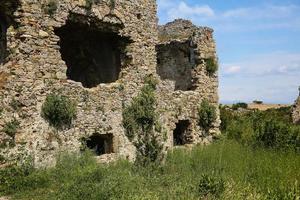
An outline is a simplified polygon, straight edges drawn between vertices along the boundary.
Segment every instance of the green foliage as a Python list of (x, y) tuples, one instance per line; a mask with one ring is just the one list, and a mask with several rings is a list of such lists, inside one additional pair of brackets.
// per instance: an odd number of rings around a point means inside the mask
[(14, 119), (9, 122), (5, 123), (4, 127), (2, 131), (6, 133), (8, 135), (14, 139), (15, 137), (15, 133), (16, 135), (17, 130), (20, 126), (20, 124), (18, 120)]
[(215, 74), (218, 69), (218, 65), (214, 58), (208, 58), (204, 60), (206, 64), (206, 70), (209, 75), (211, 75)]
[(44, 119), (48, 121), (50, 125), (59, 129), (65, 128), (69, 128), (72, 122), (72, 121), (76, 116), (76, 106), (68, 97), (60, 95), (52, 94), (51, 94), (47, 96), (45, 101), (43, 105), (42, 106), (42, 112), (41, 114)]
[(263, 104), (263, 101), (258, 100), (254, 100), (253, 103), (256, 104)]
[(38, 188), (47, 186), (48, 177), (44, 174), (36, 173), (34, 175), (34, 168), (31, 159), (26, 159), (23, 164), (18, 165), (14, 165), (8, 168), (6, 168), (0, 169), (0, 197), (2, 193), (13, 193), (26, 190), (33, 190)]
[(164, 164), (159, 166), (148, 166), (142, 167), (123, 161), (102, 165), (97, 163), (93, 155), (89, 151), (81, 154), (60, 155), (55, 168), (45, 170), (41, 169), (33, 169), (31, 165), (0, 169), (0, 196), (10, 196), (14, 199), (68, 199), (72, 200), (87, 199), (91, 200), (104, 199), (122, 199), (126, 200), (137, 199), (172, 199), (176, 200), (185, 199), (193, 200), (206, 199), (233, 199), (240, 200), (249, 199), (253, 200), (280, 199), (293, 200), (299, 198), (300, 192), (299, 182), (300, 178), (300, 156), (292, 152), (281, 152), (259, 148), (255, 149), (243, 146), (232, 140), (223, 140), (208, 146), (200, 146), (188, 151), (181, 149), (176, 149), (169, 154)]
[(248, 104), (247, 103), (239, 102), (240, 103), (233, 104), (232, 107), (233, 110), (238, 110), (240, 108), (247, 109), (248, 108)]
[(91, 9), (93, 4), (96, 4), (101, 2), (101, 0), (85, 0), (86, 6), (88, 9)]
[(216, 109), (215, 106), (211, 105), (210, 104), (207, 100), (203, 100), (198, 108), (198, 118), (200, 127), (201, 127), (206, 131), (208, 131), (211, 127), (212, 129), (213, 124), (215, 121), (217, 117)]
[(206, 174), (203, 174), (200, 179), (198, 189), (200, 196), (205, 197), (212, 196), (216, 198), (220, 198), (221, 194), (224, 192), (225, 188), (225, 184), (223, 179), (218, 176), (210, 176)]
[(50, 16), (54, 15), (56, 11), (58, 8), (58, 1), (56, 0), (47, 0), (49, 1), (45, 4), (47, 5), (44, 5), (44, 9), (43, 7), (45, 13), (50, 15)]
[(156, 131), (160, 131), (160, 125), (158, 121), (158, 117), (155, 111), (156, 101), (155, 96), (155, 92), (157, 81), (151, 76), (145, 78), (145, 83), (137, 97), (133, 98), (131, 104), (123, 109), (123, 125), (126, 131), (126, 135), (132, 143), (133, 142), (137, 149), (137, 162), (144, 165), (150, 162), (155, 162), (160, 161), (162, 154), (163, 144), (162, 146), (161, 137)]
[(221, 118), (222, 122), (221, 127), (222, 131), (226, 134), (229, 139), (234, 139), (244, 144), (254, 146), (262, 146), (267, 148), (286, 149), (292, 149), (296, 151), (300, 151), (300, 126), (292, 124), (292, 120), (290, 115), (291, 109), (290, 107), (285, 107), (287, 108), (270, 109), (266, 111), (250, 111), (243, 113), (236, 112), (229, 109), (223, 108), (220, 109), (221, 113)]
[(22, 104), (17, 100), (13, 98), (11, 102), (10, 103), (11, 108), (12, 107), (14, 111), (19, 111), (22, 106)]

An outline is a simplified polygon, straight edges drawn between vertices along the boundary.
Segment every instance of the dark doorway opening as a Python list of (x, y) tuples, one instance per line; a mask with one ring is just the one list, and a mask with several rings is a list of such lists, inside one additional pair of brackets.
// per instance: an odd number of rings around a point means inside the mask
[(173, 133), (173, 138), (174, 146), (184, 145), (187, 144), (187, 137), (189, 134), (191, 130), (190, 131), (190, 126), (191, 124), (189, 120), (180, 120), (177, 124), (176, 122), (176, 127)]
[(100, 156), (100, 155), (113, 153), (113, 135), (111, 134), (95, 134), (88, 138), (88, 139), (86, 142), (87, 147), (95, 152), (96, 155)]
[(59, 41), (61, 55), (67, 66), (67, 78), (77, 82), (81, 82), (84, 87), (90, 88), (95, 87), (101, 83), (109, 83), (114, 82), (119, 79), (119, 75), (121, 70), (121, 66), (125, 56), (125, 47), (129, 42), (127, 38), (124, 38), (118, 35), (117, 28), (107, 23), (85, 23), (84, 21), (76, 20), (68, 20), (65, 26), (56, 29), (55, 32), (60, 38), (60, 43)]

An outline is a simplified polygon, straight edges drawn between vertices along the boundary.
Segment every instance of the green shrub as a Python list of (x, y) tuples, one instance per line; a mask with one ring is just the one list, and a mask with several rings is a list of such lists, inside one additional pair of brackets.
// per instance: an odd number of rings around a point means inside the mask
[(76, 116), (76, 106), (68, 97), (54, 94), (49, 94), (51, 95), (48, 95), (43, 105), (42, 106), (42, 112), (41, 114), (44, 119), (47, 120), (50, 125), (59, 129), (65, 128), (69, 128), (72, 122), (72, 121)]
[(208, 58), (206, 59), (205, 60), (206, 66), (206, 70), (209, 75), (213, 75), (218, 69), (218, 65), (214, 58)]
[(12, 107), (14, 111), (19, 111), (22, 106), (22, 104), (17, 100), (13, 98), (11, 102), (10, 103), (11, 108)]
[(238, 110), (240, 108), (247, 109), (248, 108), (248, 104), (247, 103), (239, 102), (240, 103), (233, 104), (232, 107), (233, 110)]
[(44, 4), (44, 11), (45, 13), (50, 15), (51, 16), (55, 13), (58, 8), (58, 1), (56, 0), (49, 0), (46, 4), (45, 6)]
[(205, 197), (212, 196), (216, 198), (219, 198), (225, 190), (225, 183), (223, 179), (219, 177), (214, 176), (210, 176), (206, 174), (203, 174), (200, 179), (198, 189), (199, 194), (201, 197)]
[(34, 171), (32, 160), (28, 159), (26, 159), (23, 163), (18, 165), (16, 164), (11, 166), (7, 168), (0, 168), (0, 197), (3, 192), (6, 192), (3, 194), (9, 194), (28, 189), (32, 189), (45, 186), (44, 185), (44, 178), (42, 177), (37, 178), (36, 176), (30, 176)]
[(4, 127), (2, 131), (6, 133), (8, 135), (14, 139), (15, 137), (15, 133), (16, 135), (17, 130), (20, 126), (20, 124), (18, 120), (14, 119), (12, 121), (8, 122), (4, 125)]
[(258, 100), (254, 100), (253, 103), (256, 104), (263, 104), (263, 101)]
[(217, 115), (215, 106), (208, 104), (210, 103), (206, 100), (203, 100), (198, 108), (198, 118), (200, 127), (201, 127), (206, 131), (208, 131), (211, 127), (212, 129), (213, 124), (217, 118)]
[(85, 4), (86, 2), (85, 6), (89, 9), (91, 9), (93, 4), (96, 4), (101, 2), (101, 0), (85, 0)]
[(126, 135), (129, 139), (135, 145), (137, 149), (137, 162), (143, 165), (152, 162), (156, 162), (161, 159), (163, 146), (161, 140), (161, 136), (155, 131), (160, 132), (161, 130), (160, 125), (158, 121), (158, 117), (155, 111), (156, 101), (155, 96), (155, 92), (157, 81), (151, 76), (145, 78), (145, 84), (142, 88), (141, 91), (137, 97), (133, 98), (131, 104), (123, 109), (123, 127), (124, 125)]
[(226, 110), (222, 108), (220, 109), (221, 113), (221, 118), (222, 122), (221, 127), (223, 132), (224, 131), (229, 139), (235, 139), (243, 144), (256, 146), (260, 146), (268, 148), (281, 149), (291, 149), (299, 152), (300, 148), (300, 126), (292, 124), (292, 120), (290, 116), (290, 107), (285, 107), (287, 108), (271, 109), (264, 111), (254, 111), (243, 113), (239, 113), (228, 109)]

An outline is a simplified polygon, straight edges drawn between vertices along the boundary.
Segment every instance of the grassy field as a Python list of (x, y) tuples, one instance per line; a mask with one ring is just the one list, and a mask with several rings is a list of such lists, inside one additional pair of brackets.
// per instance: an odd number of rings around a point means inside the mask
[(222, 128), (223, 136), (209, 146), (197, 146), (191, 150), (185, 149), (175, 149), (167, 154), (165, 162), (159, 165), (155, 164), (141, 165), (130, 163), (126, 161), (120, 161), (106, 165), (98, 165), (93, 155), (89, 152), (85, 152), (79, 155), (60, 155), (56, 168), (35, 170), (30, 163), (22, 166), (16, 166), (0, 170), (0, 196), (8, 196), (13, 199), (47, 199), (78, 200), (85, 199), (90, 200), (115, 199), (142, 200), (169, 199), (176, 200), (197, 199), (260, 200), (300, 200), (300, 126), (291, 124), (290, 107), (260, 111), (251, 111), (243, 112), (235, 111), (226, 107), (221, 107)]
[(170, 152), (164, 165), (158, 166), (139, 167), (125, 161), (121, 161), (108, 165), (98, 165), (92, 156), (87, 153), (80, 155), (66, 155), (61, 157), (56, 168), (45, 170), (33, 170), (29, 168), (21, 169), (11, 169), (5, 175), (12, 175), (3, 181), (4, 170), (2, 173), (2, 181), (0, 188), (0, 195), (10, 195), (14, 199), (152, 199), (268, 199), (300, 199), (300, 156), (293, 152), (280, 152), (273, 150), (255, 149), (243, 146), (232, 140), (220, 140), (214, 144), (205, 147), (199, 146), (190, 151), (184, 150), (176, 150)]

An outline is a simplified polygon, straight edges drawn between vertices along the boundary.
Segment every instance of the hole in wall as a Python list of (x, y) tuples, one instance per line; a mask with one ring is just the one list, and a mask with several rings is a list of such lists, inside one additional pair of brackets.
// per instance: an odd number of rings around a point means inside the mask
[(196, 89), (194, 85), (195, 80), (192, 73), (193, 69), (195, 65), (193, 53), (194, 51), (190, 47), (189, 42), (183, 42), (185, 43), (177, 42), (172, 42), (168, 44), (161, 44), (156, 46), (157, 56), (157, 68), (156, 70), (158, 74), (163, 80), (167, 79), (175, 82), (175, 90), (180, 90), (185, 91), (194, 90)]
[(86, 144), (89, 149), (90, 149), (98, 156), (105, 154), (108, 154), (113, 153), (113, 135), (111, 134), (93, 134), (92, 136), (87, 139)]
[(14, 13), (17, 9), (20, 4), (19, 0), (1, 0), (0, 7), (0, 64), (4, 64), (8, 55), (7, 44), (7, 29), (11, 26), (13, 25), (15, 28), (17, 25), (17, 24), (14, 18)]
[(0, 13), (0, 64), (3, 64), (5, 61), (7, 54), (7, 24), (6, 24), (4, 16)]
[(189, 120), (181, 120), (176, 123), (176, 127), (173, 132), (173, 142), (174, 146), (178, 146), (187, 144), (187, 137), (190, 133), (191, 131), (191, 127), (190, 129), (191, 124)]
[(4, 64), (6, 61), (8, 55), (7, 44), (7, 29), (11, 26), (17, 27), (18, 24), (17, 23), (15, 20), (14, 16), (14, 12), (17, 10), (20, 5), (20, 1), (18, 0), (1, 0), (0, 7), (0, 64)]
[(77, 82), (81, 82), (84, 87), (90, 88), (95, 87), (101, 83), (112, 83), (119, 79), (119, 75), (122, 67), (122, 63), (125, 63), (126, 56), (125, 49), (129, 42), (128, 38), (125, 38), (118, 35), (118, 26), (103, 22), (93, 23), (85, 23), (85, 21), (69, 19), (63, 27), (55, 29), (55, 33), (60, 37), (60, 43), (59, 41), (61, 55), (67, 66), (67, 78)]

